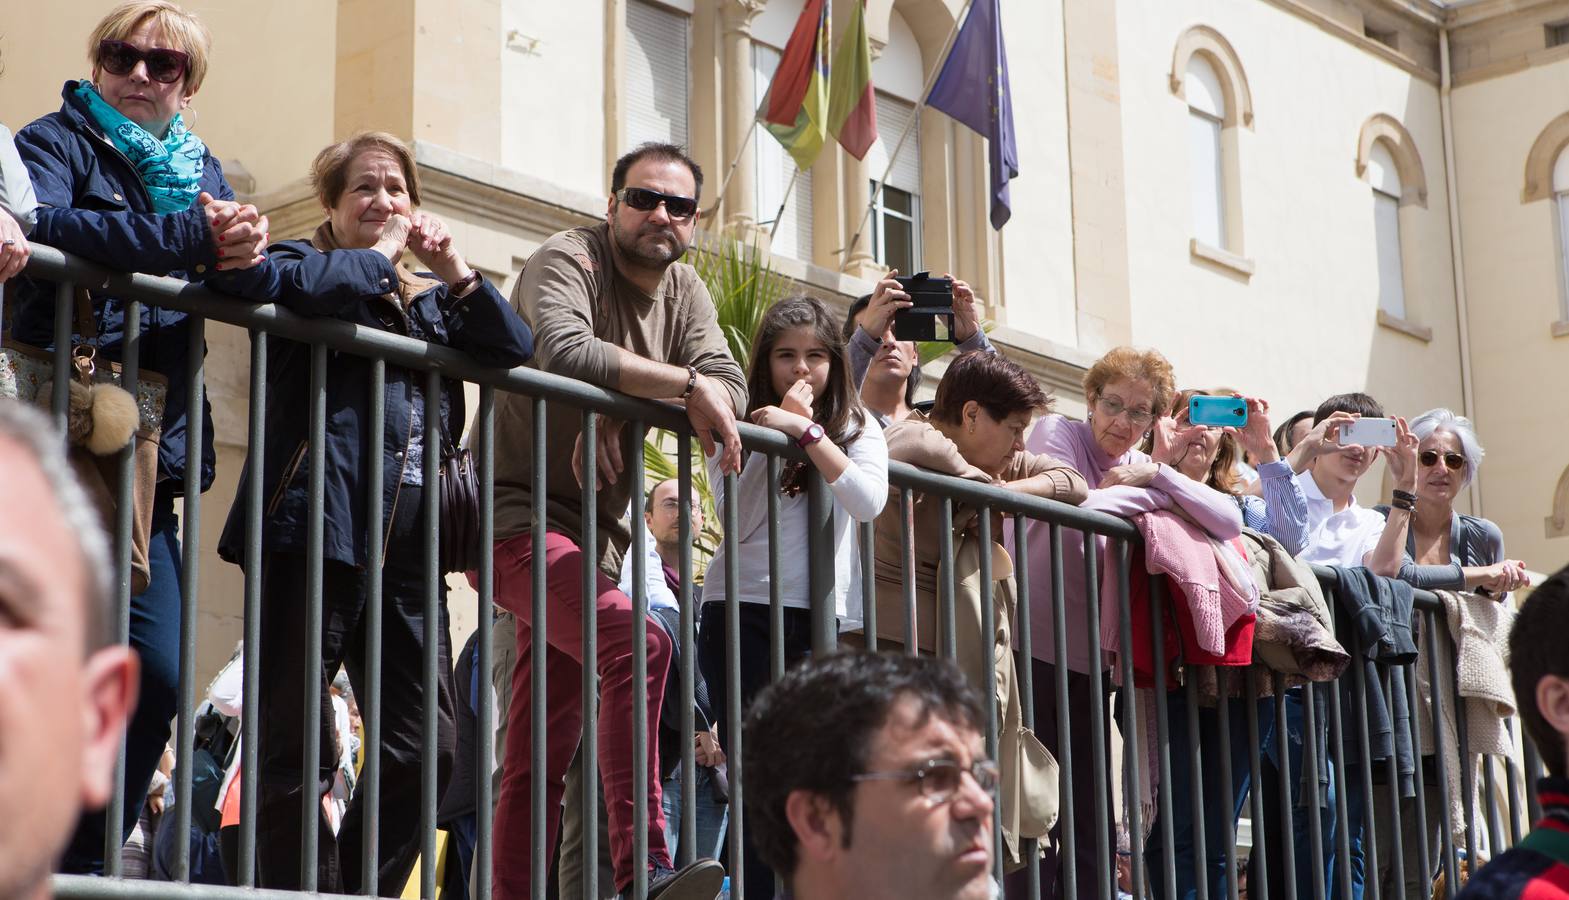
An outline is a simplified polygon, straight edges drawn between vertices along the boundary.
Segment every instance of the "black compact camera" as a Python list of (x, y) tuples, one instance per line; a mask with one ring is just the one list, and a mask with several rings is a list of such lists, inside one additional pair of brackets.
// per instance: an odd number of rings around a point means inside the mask
[(895, 313), (893, 324), (894, 338), (899, 341), (942, 341), (953, 342), (953, 282), (948, 277), (932, 277), (926, 271), (912, 276), (895, 278), (902, 290), (909, 295), (913, 305)]

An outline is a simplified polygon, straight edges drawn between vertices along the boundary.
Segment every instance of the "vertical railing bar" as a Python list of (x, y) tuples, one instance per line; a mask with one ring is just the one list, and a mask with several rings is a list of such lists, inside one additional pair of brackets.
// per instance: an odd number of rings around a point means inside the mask
[[(633, 739), (632, 751), (633, 841), (633, 896), (641, 897), (647, 894), (649, 867), (641, 862), (649, 858), (649, 834), (648, 799), (654, 786), (649, 783), (649, 730), (647, 645), (648, 641), (647, 555), (645, 545), (646, 521), (636, 510), (630, 517), (632, 576), (632, 717)], [(635, 487), (634, 496), (640, 496), (646, 481), (644, 450), (644, 424), (637, 419), (630, 423), (631, 436), (627, 469)], [(585, 779), (593, 776), (585, 770)], [(593, 864), (585, 858), (584, 866)]]
[(1164, 897), (1177, 897), (1175, 859), (1174, 818), (1169, 727), (1168, 691), (1164, 653), (1164, 608), (1165, 578), (1155, 577), (1149, 580), (1149, 601), (1151, 613), (1151, 639), (1153, 651), (1154, 692), (1156, 716), (1159, 777), (1157, 823), (1160, 828), (1164, 856), (1162, 861)]
[[(477, 462), (480, 487), (480, 508), (477, 589), (478, 594), (477, 655), (475, 665), (480, 673), (490, 673), (492, 664), (494, 617), (494, 544), (495, 388), (483, 384), (479, 390), (477, 451)], [(476, 837), (473, 866), (467, 876), (472, 883), (472, 893), (476, 900), (489, 900), (492, 892), (490, 877), (492, 849), (492, 782), (491, 775), (496, 720), (495, 699), (489, 685), (481, 679), (477, 697), (477, 738), (474, 763), (475, 783)]]
[(1455, 712), (1455, 724), (1458, 741), (1463, 818), (1467, 856), (1465, 868), (1467, 873), (1475, 871), (1477, 856), (1475, 813), (1475, 763), (1470, 753), (1465, 701), (1460, 694), (1458, 684), (1457, 650), (1452, 637), (1446, 634), (1445, 639), (1440, 645), (1445, 651), (1445, 670), (1450, 680), (1450, 694)]
[[(1431, 849), (1429, 843), (1430, 830), (1427, 819), (1420, 723), (1421, 708), (1416, 685), (1416, 668), (1414, 664), (1408, 664), (1401, 667), (1400, 677), (1407, 693), (1409, 708), (1412, 713), (1410, 721), (1412, 744), (1417, 761), (1413, 778), (1414, 786), (1414, 805), (1416, 824), (1417, 860), (1422, 869), (1422, 881), (1430, 881), (1434, 873), (1431, 868)], [(1435, 732), (1435, 753), (1437, 746), (1437, 732)], [(1419, 617), (1418, 624), (1420, 629), (1421, 621)]]
[(834, 500), (828, 484), (814, 464), (806, 467), (809, 527), (808, 536), (808, 571), (812, 653), (819, 658), (833, 652), (837, 646), (836, 583), (833, 516)]
[[(680, 713), (681, 735), (693, 735), (696, 730), (695, 699), (696, 664), (695, 618), (697, 611), (693, 605), (692, 500), (692, 465), (691, 434), (681, 430), (677, 436), (679, 558), (679, 604), (680, 608), (679, 667), (682, 707)], [(677, 865), (686, 866), (696, 859), (696, 767), (694, 742), (690, 740), (682, 740), (680, 763), (681, 815)]]
[[(1508, 814), (1510, 846), (1518, 844), (1521, 838), (1519, 779), (1512, 754), (1502, 757), (1506, 780), (1506, 787), (1508, 798)], [(1512, 747), (1514, 730), (1512, 718), (1505, 718), (1504, 722), (1505, 732)]]
[[(599, 778), (597, 722), (598, 718), (597, 675), (597, 581), (599, 569), (597, 531), (597, 481), (600, 476), (597, 461), (597, 413), (586, 409), (582, 413), (582, 505), (584, 522), (582, 550), (581, 592), (582, 669), (581, 690), (583, 728), (580, 749), (583, 837), (582, 866), (584, 900), (598, 897)], [(537, 654), (532, 660), (536, 673), (543, 667), (542, 657)], [(534, 568), (541, 568), (544, 555), (534, 557)], [(537, 707), (533, 717), (538, 718), (541, 707)], [(543, 878), (545, 873), (536, 871)]]
[[(999, 732), (996, 659), (994, 644), (997, 631), (996, 611), (994, 607), (991, 513), (989, 507), (982, 506), (977, 509), (979, 554), (979, 574), (981, 585), (979, 646), (975, 649), (985, 660), (983, 667), (983, 696), (987, 710), (985, 744), (988, 759), (999, 759)], [(1003, 878), (1003, 844), (1001, 816), (994, 815), (992, 819), (993, 827), (993, 876), (1000, 885)]]
[[(1061, 896), (1072, 898), (1077, 897), (1076, 848), (1078, 837), (1075, 833), (1074, 763), (1071, 740), (1070, 702), (1065, 580), (1063, 567), (1062, 528), (1056, 523), (1050, 523), (1049, 534), (1052, 581), (1052, 612), (1054, 628), (1056, 692), (1056, 723), (1059, 770), (1059, 798), (1060, 808), (1057, 827), (1060, 837), (1056, 851), (1063, 888)], [(945, 534), (951, 533), (951, 529), (945, 529)]]
[[(421, 898), (434, 898), (436, 891), (436, 814), (439, 801), (437, 759), (439, 719), (438, 688), (439, 669), (438, 648), (444, 638), (440, 632), (441, 589), (443, 578), (440, 562), (440, 506), (439, 502), (441, 410), (442, 379), (438, 370), (425, 372), (424, 403), (423, 466), (422, 506), (425, 544), (425, 576), (423, 614), (421, 790), (420, 832), (422, 840)], [(365, 874), (365, 882), (372, 880), (369, 872)]]
[(54, 423), (62, 438), (67, 434), (67, 420), (69, 392), (66, 386), (72, 378), (73, 333), (75, 284), (71, 282), (59, 282), (56, 288), (54, 325), (53, 384), (51, 403)]
[[(1033, 731), (1035, 722), (1034, 711), (1033, 642), (1031, 615), (1031, 589), (1028, 546), (1030, 520), (1021, 515), (1014, 517), (1015, 585), (1018, 601), (1017, 622), (1017, 663), (1021, 702), (1022, 724)], [(1026, 863), (1027, 879), (1027, 900), (1040, 900), (1041, 891), (1038, 840), (1032, 838), (1021, 842), (1021, 853)]]
[[(1143, 755), (1143, 734), (1140, 729), (1131, 620), (1130, 576), (1131, 570), (1131, 547), (1123, 539), (1113, 539), (1109, 544), (1116, 569), (1119, 628), (1119, 655), (1121, 664), (1124, 720), (1123, 725), (1124, 791), (1136, 791), (1141, 783), (1139, 768)], [(1146, 896), (1145, 864), (1141, 799), (1137, 796), (1126, 802), (1133, 896), (1141, 899)]]
[(1259, 707), (1258, 668), (1256, 664), (1248, 666), (1244, 673), (1244, 687), (1247, 704), (1245, 709), (1249, 738), (1251, 847), (1249, 857), (1251, 871), (1249, 881), (1249, 899), (1253, 900), (1255, 890), (1259, 900), (1269, 900), (1265, 800), (1263, 787)]
[(260, 720), (261, 598), (263, 559), (262, 538), (266, 429), (268, 334), (257, 329), (251, 333), (251, 345), (246, 486), (244, 597), (242, 652), (240, 821), (237, 884), (246, 887), (254, 886), (256, 869), (256, 829), (258, 804)]
[(305, 674), (301, 699), (304, 719), (301, 763), (302, 767), (300, 883), (305, 891), (317, 890), (320, 799), (321, 712), (323, 684), (322, 640), (323, 600), (323, 564), (326, 388), (327, 346), (319, 343), (311, 345), (310, 398), (310, 436), (308, 440), (308, 512), (306, 573)]
[(957, 657), (955, 590), (955, 575), (952, 563), (955, 549), (953, 537), (953, 501), (946, 495), (941, 498), (941, 512), (939, 530), (939, 558), (941, 562), (938, 582), (939, 608), (937, 612), (940, 635), (938, 646), (942, 658), (953, 660)]
[[(1338, 680), (1328, 690), (1330, 749), (1334, 767), (1333, 774), (1336, 822), (1334, 851), (1335, 857), (1334, 870), (1342, 897), (1352, 897), (1352, 884), (1350, 840), (1349, 799), (1348, 793), (1351, 789), (1347, 769), (1346, 733), (1342, 716), (1341, 684)], [(1352, 652), (1352, 669), (1358, 668), (1362, 659), (1358, 652)]]
[(1222, 826), (1222, 850), (1225, 855), (1226, 900), (1237, 900), (1238, 894), (1236, 849), (1235, 839), (1236, 823), (1236, 801), (1231, 758), (1231, 726), (1229, 715), (1231, 677), (1232, 667), (1216, 667), (1216, 673), (1218, 686), (1216, 712), (1218, 731), (1220, 778), (1227, 804), (1220, 810)]
[(919, 653), (919, 637), (917, 617), (917, 601), (913, 526), (914, 502), (912, 489), (906, 487), (900, 489), (900, 523), (902, 591), (905, 615), (904, 631), (905, 637), (905, 654), (914, 656)]
[[(1284, 862), (1281, 882), (1286, 900), (1297, 900), (1296, 882), (1297, 878), (1295, 855), (1296, 847), (1294, 820), (1296, 805), (1292, 801), (1293, 783), (1300, 784), (1301, 778), (1293, 779), (1291, 773), (1286, 704), (1287, 690), (1282, 679), (1276, 679), (1273, 701), (1275, 728), (1274, 745), (1276, 749), (1279, 790), (1279, 802), (1282, 821), (1282, 835), (1280, 859)], [(1316, 815), (1317, 809), (1313, 805), (1309, 813)]]
[[(1368, 716), (1368, 691), (1381, 689), (1378, 682), (1368, 683), (1363, 665), (1354, 663), (1352, 688), (1355, 700), (1354, 707), (1359, 756), (1358, 761), (1359, 784), (1364, 798), (1363, 852), (1364, 894), (1369, 900), (1380, 900), (1379, 861), (1372, 773), (1373, 764)], [(1398, 755), (1392, 751), (1399, 742), (1391, 729), (1391, 759), (1396, 761), (1396, 769), (1398, 773)], [(1352, 656), (1358, 663), (1362, 659), (1359, 635), (1353, 641), (1358, 650)], [(1393, 719), (1392, 703), (1385, 703)]]
[[(1386, 774), (1391, 802), (1388, 832), (1391, 836), (1390, 855), (1391, 876), (1390, 883), (1395, 892), (1391, 899), (1403, 897), (1405, 880), (1403, 818), (1401, 810), (1402, 791), (1397, 754), (1392, 754), (1386, 761)], [(1395, 695), (1392, 688), (1394, 673), (1390, 667), (1381, 667), (1380, 672), (1381, 679), (1380, 688), (1392, 708)], [(1415, 769), (1421, 766), (1420, 740), (1412, 740)], [(1417, 713), (1414, 707), (1407, 707), (1410, 714), (1408, 722), (1414, 722)], [(1393, 746), (1398, 746), (1399, 732), (1392, 731)], [(1374, 835), (1376, 841), (1377, 833), (1371, 820), (1366, 828)], [(1370, 806), (1374, 795), (1369, 789)]]
[(744, 786), (741, 677), (739, 652), (740, 636), (740, 603), (738, 591), (740, 576), (738, 499), (736, 493), (738, 481), (735, 473), (724, 473), (724, 507), (722, 511), (724, 530), (726, 634), (725, 641), (726, 713), (731, 747), (726, 759), (730, 778), (730, 816), (727, 829), (732, 897), (745, 897), (744, 836)]
[[(1192, 820), (1192, 836), (1195, 894), (1198, 900), (1209, 900), (1207, 836), (1204, 829), (1205, 817), (1204, 789), (1205, 777), (1202, 755), (1197, 674), (1192, 667), (1184, 666), (1182, 684), (1178, 689), (1183, 692), (1187, 727), (1188, 760), (1190, 788), (1189, 797)], [(1167, 856), (1175, 864), (1176, 850), (1174, 845), (1167, 845)]]
[[(198, 315), (189, 315), (186, 320), (188, 329), (187, 361), (187, 439), (185, 451), (182, 514), (182, 549), (181, 596), (176, 771), (176, 835), (189, 835), (192, 804), (185, 801), (192, 796), (194, 740), (196, 624), (201, 544), (200, 516), (205, 425), (204, 398), (205, 318)], [(176, 863), (176, 880), (188, 883), (190, 876), (190, 841), (179, 841)], [(119, 823), (111, 822), (110, 827), (118, 827)]]
[(769, 585), (769, 654), (771, 678), (776, 680), (782, 676), (785, 670), (784, 647), (784, 610), (781, 586), (781, 551), (779, 533), (781, 460), (775, 454), (769, 454), (766, 459), (767, 467), (767, 514)]
[[(1304, 795), (1311, 791), (1311, 801), (1307, 806), (1306, 818), (1308, 823), (1310, 857), (1308, 861), (1313, 897), (1318, 898), (1325, 896), (1326, 856), (1322, 831), (1321, 810), (1326, 800), (1320, 783), (1316, 720), (1317, 684), (1310, 682), (1302, 687), (1303, 719)], [(1328, 689), (1335, 690), (1335, 685), (1331, 684)]]
[(1434, 738), (1436, 774), (1440, 789), (1441, 809), (1439, 813), (1439, 829), (1442, 851), (1442, 865), (1448, 890), (1452, 893), (1457, 882), (1455, 850), (1449, 813), (1452, 801), (1447, 781), (1448, 777), (1445, 755), (1442, 751), (1443, 729), (1442, 718), (1442, 704), (1438, 700), (1438, 691), (1442, 689), (1436, 635), (1439, 625), (1436, 615), (1430, 612), (1422, 612), (1424, 638), (1426, 644)]
[[(119, 481), (116, 486), (114, 535), (115, 583), (113, 624), (117, 643), (129, 644), (131, 585), (130, 570), (133, 545), (133, 492), (135, 477), (135, 454), (141, 438), (139, 426), (130, 441), (117, 455)], [(113, 879), (121, 875), (121, 825), (126, 801), (125, 770), (126, 739), (123, 735), (119, 741), (110, 797), (104, 815), (105, 827), (104, 875)], [(141, 302), (133, 299), (126, 302), (122, 319), (124, 332), (121, 355), (121, 385), (139, 400), (139, 361), (141, 337)]]
[(1499, 807), (1491, 800), (1496, 796), (1497, 782), (1492, 755), (1482, 754), (1481, 759), (1483, 774), (1483, 789), (1486, 800), (1484, 807), (1487, 813), (1486, 823), (1489, 840), (1489, 846), (1495, 855), (1503, 847), (1502, 828)]
[(868, 521), (859, 524), (857, 538), (860, 557), (862, 628), (866, 649), (872, 653), (878, 650), (875, 557), (875, 526), (873, 522)]
[(367, 491), (367, 552), (369, 556), (366, 579), (365, 676), (367, 685), (352, 685), (363, 694), (362, 720), (365, 731), (364, 761), (357, 790), (362, 792), (361, 808), (373, 814), (363, 816), (361, 856), (362, 893), (375, 894), (376, 879), (367, 876), (380, 870), (379, 848), (381, 791), (383, 632), (383, 582), (381, 570), (385, 560), (385, 433), (386, 361), (378, 356), (372, 360), (371, 377), (368, 394), (368, 423), (367, 484), (375, 487)]
[[(529, 852), (531, 856), (531, 882), (529, 888), (532, 900), (547, 900), (551, 848), (543, 838), (548, 831), (548, 815), (560, 811), (547, 809), (547, 720), (549, 671), (546, 661), (548, 654), (547, 605), (548, 583), (544, 561), (547, 557), (546, 476), (548, 448), (545, 430), (548, 420), (548, 407), (543, 397), (531, 397), (531, 526), (529, 650), (530, 664), (530, 834), (534, 836)], [(585, 464), (594, 457), (592, 446), (584, 434)], [(592, 471), (585, 473), (585, 498), (591, 497)], [(582, 739), (588, 742), (592, 737), (585, 715)], [(584, 556), (592, 556), (592, 546), (585, 541), (581, 546)], [(523, 737), (509, 733), (508, 741)], [(493, 881), (490, 870), (483, 877)], [(513, 697), (512, 703), (521, 702), (521, 698)], [(593, 606), (584, 598), (584, 607)], [(488, 815), (490, 810), (481, 810), (481, 814)]]
[(1092, 782), (1094, 791), (1095, 841), (1098, 877), (1097, 894), (1103, 900), (1114, 898), (1114, 876), (1115, 868), (1110, 826), (1107, 734), (1100, 629), (1100, 590), (1098, 536), (1090, 532), (1082, 532), (1086, 588), (1085, 596), (1087, 643), (1091, 663), (1088, 675), (1090, 686), (1089, 723), (1092, 753)]

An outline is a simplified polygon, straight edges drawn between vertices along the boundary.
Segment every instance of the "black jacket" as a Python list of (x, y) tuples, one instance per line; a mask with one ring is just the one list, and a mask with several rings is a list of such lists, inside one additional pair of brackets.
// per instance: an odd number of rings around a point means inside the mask
[[(1373, 762), (1395, 756), (1404, 796), (1414, 795), (1413, 777), (1416, 761), (1411, 739), (1409, 703), (1403, 671), (1388, 668), (1413, 663), (1418, 659), (1413, 622), (1413, 587), (1402, 581), (1381, 577), (1362, 567), (1348, 569), (1335, 567), (1339, 583), (1334, 593), (1340, 611), (1336, 618), (1336, 638), (1353, 653), (1352, 665), (1363, 669), (1370, 754)], [(1361, 761), (1355, 676), (1349, 670), (1340, 679), (1342, 735), (1348, 763)], [(1385, 671), (1389, 671), (1391, 690), (1386, 694), (1382, 688)]]
[[(532, 332), (490, 283), (483, 279), (468, 296), (454, 300), (443, 283), (421, 292), (405, 311), (383, 296), (399, 283), (395, 266), (376, 250), (339, 249), (324, 254), (305, 241), (288, 241), (270, 246), (266, 263), (244, 289), (255, 300), (273, 300), (304, 316), (329, 316), (463, 350), (481, 364), (509, 368), (522, 364), (533, 354)], [(399, 495), (404, 452), (412, 438), (413, 414), (410, 399), (417, 379), (422, 387), (425, 374), (389, 364), (385, 369), (383, 453), (383, 484), (367, 483), (372, 359), (329, 349), (326, 378), (326, 420), (323, 554), (329, 560), (363, 567), (372, 558), (366, 545), (369, 490), (381, 490), (384, 535)], [(308, 447), (310, 396), (310, 346), (274, 336), (268, 340), (263, 486), (263, 551), (306, 551), (308, 524)], [(243, 565), (247, 486), (244, 476), (218, 546), (221, 558)], [(462, 382), (444, 379), (441, 408), (448, 433), (456, 443), (466, 420)]]

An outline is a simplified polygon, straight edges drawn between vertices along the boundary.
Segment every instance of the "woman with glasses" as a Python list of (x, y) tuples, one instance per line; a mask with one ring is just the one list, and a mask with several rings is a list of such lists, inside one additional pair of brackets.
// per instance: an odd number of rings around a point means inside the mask
[[(30, 238), (111, 268), (202, 281), (220, 289), (241, 270), (260, 264), (268, 225), (253, 206), (238, 204), (218, 162), (185, 122), (185, 115), (207, 72), (211, 36), (198, 18), (166, 1), (134, 0), (115, 7), (97, 23), (87, 41), (91, 80), (65, 82), (61, 109), (37, 119), (19, 132), (15, 140), (40, 204)], [(140, 315), (139, 366), (168, 378), (168, 388), (156, 468), (138, 473), (138, 485), (156, 481), (150, 516), (146, 559), (133, 561), (134, 579), (146, 585), (131, 598), (130, 639), (142, 662), (139, 702), (127, 734), (122, 837), (129, 834), (176, 714), (181, 594), (181, 550), (173, 501), (183, 494), (187, 464), (198, 466), (201, 491), (212, 485), (215, 462), (212, 416), (204, 398), (201, 435), (189, 436), (187, 405), (190, 323), (184, 312), (143, 307)], [(34, 346), (53, 347), (56, 286), (22, 278), (18, 284), (13, 336)], [(126, 331), (125, 300), (94, 290), (90, 301), (99, 359), (119, 360)], [(61, 866), (68, 873), (98, 872), (103, 863), (105, 821), (102, 813), (85, 815)]]
[[(1180, 473), (1173, 464), (1202, 426), (1181, 427), (1160, 413), (1170, 408), (1175, 391), (1173, 367), (1159, 352), (1118, 346), (1092, 365), (1083, 380), (1088, 418), (1082, 423), (1056, 414), (1043, 417), (1030, 434), (1025, 449), (1065, 461), (1084, 475), (1091, 488), (1082, 507), (1126, 516), (1162, 508), (1176, 508), (1218, 541), (1238, 537), (1243, 524), (1237, 503), (1223, 493)], [(1087, 632), (1087, 603), (1099, 601), (1099, 586), (1086, 584), (1084, 531), (1060, 528), (1068, 660), (1057, 659), (1052, 601), (1051, 530), (1045, 523), (1031, 522), (1025, 552), (1029, 569), (1035, 732), (1059, 760), (1069, 754), (1075, 762), (1072, 827), (1076, 836), (1074, 860), (1060, 859), (1048, 848), (1041, 883), (1055, 885), (1047, 896), (1065, 896), (1061, 874), (1072, 865), (1078, 897), (1097, 898), (1103, 869), (1097, 860), (1096, 807), (1091, 712), (1105, 668), (1100, 642)], [(1059, 709), (1057, 697), (1058, 666), (1068, 666), (1068, 709)], [(1095, 537), (1097, 560), (1104, 568), (1106, 539)], [(1102, 702), (1103, 746), (1109, 746), (1109, 717)], [(1149, 454), (1135, 448), (1149, 434), (1154, 446)], [(1065, 745), (1060, 736), (1066, 723), (1070, 739)], [(1009, 894), (1022, 887), (1010, 879)], [(1108, 845), (1116, 846), (1108, 824)], [(1060, 819), (1051, 844), (1056, 848)]]

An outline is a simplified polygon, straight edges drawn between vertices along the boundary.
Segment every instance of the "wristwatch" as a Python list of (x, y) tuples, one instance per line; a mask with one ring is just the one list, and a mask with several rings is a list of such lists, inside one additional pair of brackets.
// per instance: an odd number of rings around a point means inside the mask
[(823, 427), (819, 424), (813, 421), (804, 431), (800, 437), (796, 441), (799, 446), (804, 449), (821, 440), (826, 436)]

